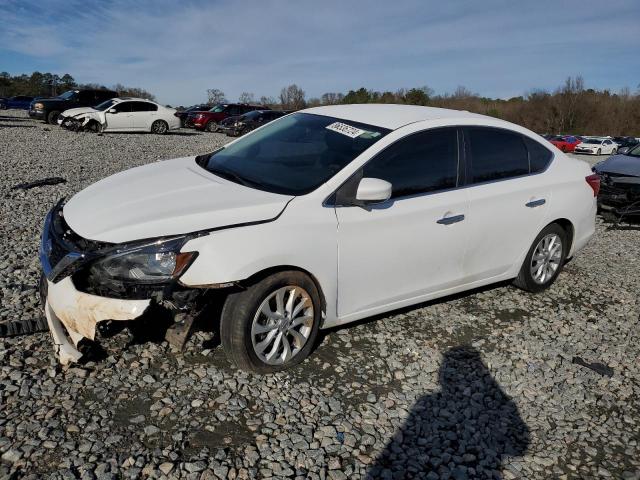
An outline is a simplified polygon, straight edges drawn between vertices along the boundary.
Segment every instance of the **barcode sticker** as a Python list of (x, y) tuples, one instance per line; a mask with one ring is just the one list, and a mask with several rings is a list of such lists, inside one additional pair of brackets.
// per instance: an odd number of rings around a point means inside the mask
[(357, 128), (350, 125), (339, 122), (334, 122), (326, 127), (326, 129), (345, 135), (351, 138), (355, 138), (365, 133), (365, 131)]

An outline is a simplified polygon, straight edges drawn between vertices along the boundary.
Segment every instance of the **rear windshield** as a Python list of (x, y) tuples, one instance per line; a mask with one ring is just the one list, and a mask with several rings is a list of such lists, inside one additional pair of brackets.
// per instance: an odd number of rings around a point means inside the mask
[(298, 113), (276, 120), (222, 149), (211, 154), (201, 165), (212, 173), (247, 186), (275, 193), (291, 195), (301, 195), (311, 192), (328, 180), (364, 151), (389, 133), (387, 129), (331, 117), (304, 113)]
[(602, 142), (602, 140), (596, 139), (586, 139), (581, 143), (590, 144), (601, 144)]

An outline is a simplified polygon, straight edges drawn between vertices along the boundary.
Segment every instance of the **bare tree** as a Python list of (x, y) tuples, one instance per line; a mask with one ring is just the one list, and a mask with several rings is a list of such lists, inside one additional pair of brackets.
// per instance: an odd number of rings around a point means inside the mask
[(324, 93), (321, 97), (321, 103), (325, 105), (332, 105), (342, 103), (345, 94), (339, 93), (327, 92), (329, 93)]
[(254, 94), (250, 92), (242, 92), (240, 96), (239, 97), (239, 103), (250, 104), (255, 103)]
[(267, 96), (261, 96), (259, 102), (261, 105), (268, 106), (272, 106), (276, 104), (277, 103), (275, 98)]
[(295, 83), (282, 89), (280, 95), (280, 102), (283, 109), (291, 109), (295, 110), (300, 109), (305, 107), (305, 92), (299, 87)]
[(208, 101), (209, 104), (215, 104), (222, 103), (226, 102), (225, 93), (218, 89), (207, 89), (207, 93)]

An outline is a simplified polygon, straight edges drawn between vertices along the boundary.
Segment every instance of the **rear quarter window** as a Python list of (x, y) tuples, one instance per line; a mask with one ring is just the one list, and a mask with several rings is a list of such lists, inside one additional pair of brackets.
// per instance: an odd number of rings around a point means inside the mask
[(527, 137), (523, 137), (528, 151), (529, 157), (530, 173), (537, 173), (545, 170), (548, 166), (553, 156), (552, 152), (536, 141)]

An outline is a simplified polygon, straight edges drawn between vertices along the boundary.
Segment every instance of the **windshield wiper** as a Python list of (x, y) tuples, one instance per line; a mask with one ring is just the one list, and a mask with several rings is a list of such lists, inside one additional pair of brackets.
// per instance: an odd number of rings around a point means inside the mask
[(256, 183), (249, 180), (233, 172), (228, 170), (224, 170), (217, 168), (207, 168), (208, 171), (216, 175), (239, 184), (249, 187), (254, 187)]

